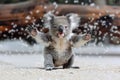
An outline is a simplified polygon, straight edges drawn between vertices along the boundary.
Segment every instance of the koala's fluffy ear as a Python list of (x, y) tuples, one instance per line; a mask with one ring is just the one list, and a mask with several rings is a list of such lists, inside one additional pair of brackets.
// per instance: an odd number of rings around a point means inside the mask
[(80, 16), (79, 15), (74, 13), (71, 13), (66, 15), (68, 19), (68, 20), (70, 23), (71, 28), (74, 29), (78, 27), (79, 27), (80, 20)]
[(44, 27), (47, 28), (49, 28), (49, 30), (52, 25), (52, 23), (54, 19), (54, 14), (53, 14), (49, 12), (47, 13), (43, 16)]

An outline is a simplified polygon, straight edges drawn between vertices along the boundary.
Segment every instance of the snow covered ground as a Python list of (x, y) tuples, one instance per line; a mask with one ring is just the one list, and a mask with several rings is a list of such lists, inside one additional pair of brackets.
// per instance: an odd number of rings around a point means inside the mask
[(27, 55), (27, 54), (25, 55), (0, 55), (0, 80), (120, 80), (120, 58), (118, 57), (89, 57), (77, 56), (75, 57), (75, 61), (73, 66), (76, 67), (76, 66), (80, 68), (78, 69), (73, 68), (69, 69), (63, 69), (59, 68), (55, 70), (49, 71), (45, 71), (43, 67), (43, 59), (42, 55), (37, 54), (33, 55), (35, 54)]
[[(44, 47), (37, 45), (31, 47), (29, 46), (25, 43), (21, 41), (6, 41), (4, 42), (0, 42), (0, 80), (120, 80), (120, 57), (118, 56), (88, 56), (90, 55), (85, 56), (77, 55), (75, 56), (75, 60), (73, 66), (74, 67), (78, 67), (80, 68), (63, 69), (59, 68), (55, 70), (49, 71), (45, 71), (43, 67), (43, 57), (41, 49)], [(105, 54), (112, 54), (109, 52), (114, 51), (118, 54), (120, 53), (120, 51), (119, 47), (112, 47), (114, 46), (108, 47), (92, 47), (92, 49), (89, 45), (88, 47), (83, 47), (78, 49), (74, 49), (74, 52), (77, 53), (86, 54), (86, 52), (89, 52), (89, 54), (95, 53), (98, 54), (104, 53)], [(26, 53), (28, 54), (23, 54)], [(106, 53), (105, 51), (106, 49)]]

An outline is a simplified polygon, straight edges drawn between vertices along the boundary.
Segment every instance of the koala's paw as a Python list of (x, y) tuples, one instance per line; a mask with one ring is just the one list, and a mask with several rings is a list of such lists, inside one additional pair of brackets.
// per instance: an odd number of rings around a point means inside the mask
[(44, 68), (48, 71), (53, 70), (55, 68), (53, 67), (49, 67), (51, 66)]
[(91, 35), (90, 34), (86, 34), (84, 38), (84, 40), (88, 40), (87, 41), (91, 40)]
[(54, 66), (50, 65), (46, 65), (45, 68), (47, 70), (53, 70), (54, 68)]
[(26, 27), (28, 28), (26, 29), (29, 34), (29, 35), (34, 36), (38, 35), (37, 34), (37, 32), (36, 28), (29, 26), (30, 27)]

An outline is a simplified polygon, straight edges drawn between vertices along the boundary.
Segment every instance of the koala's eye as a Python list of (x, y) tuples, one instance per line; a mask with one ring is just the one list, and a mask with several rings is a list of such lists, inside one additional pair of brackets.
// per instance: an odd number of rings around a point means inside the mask
[(68, 28), (68, 26), (65, 26), (65, 28)]

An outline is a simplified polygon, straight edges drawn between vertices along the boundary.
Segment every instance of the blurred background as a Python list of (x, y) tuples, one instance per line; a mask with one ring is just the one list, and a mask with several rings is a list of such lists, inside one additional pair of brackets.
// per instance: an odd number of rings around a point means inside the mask
[[(54, 14), (58, 16), (65, 15), (69, 13), (78, 13), (81, 18), (80, 27), (82, 27), (82, 32), (87, 31), (91, 26), (92, 41), (90, 42), (86, 45), (76, 50), (75, 48), (75, 50), (77, 54), (79, 50), (81, 54), (84, 53), (88, 54), (89, 51), (90, 55), (92, 53), (100, 53), (104, 54), (106, 53), (115, 54), (119, 54), (120, 52), (119, 48), (120, 42), (120, 0), (0, 0), (0, 50), (1, 52), (0, 53), (8, 53), (13, 50), (14, 51), (19, 51), (23, 50), (23, 51), (27, 50), (29, 52), (30, 50), (34, 50), (32, 52), (33, 53), (36, 51), (41, 51), (38, 49), (42, 47), (38, 46), (35, 40), (26, 32), (26, 27), (31, 26), (35, 27), (39, 29), (44, 27), (42, 18), (44, 14), (50, 11), (54, 13)], [(86, 52), (86, 49), (88, 49), (88, 52)], [(33, 48), (34, 45), (37, 45)], [(16, 52), (11, 52), (14, 53), (18, 53)], [(8, 52), (4, 52), (7, 51), (9, 51)]]
[[(120, 5), (120, 0), (100, 0), (102, 1), (96, 0), (49, 0), (49, 2), (55, 2), (59, 4), (77, 4), (81, 5), (82, 3), (87, 4), (96, 3), (100, 4), (102, 2), (106, 4), (107, 5)], [(27, 0), (1, 0), (0, 3), (3, 4), (16, 3), (20, 2), (29, 1)]]

